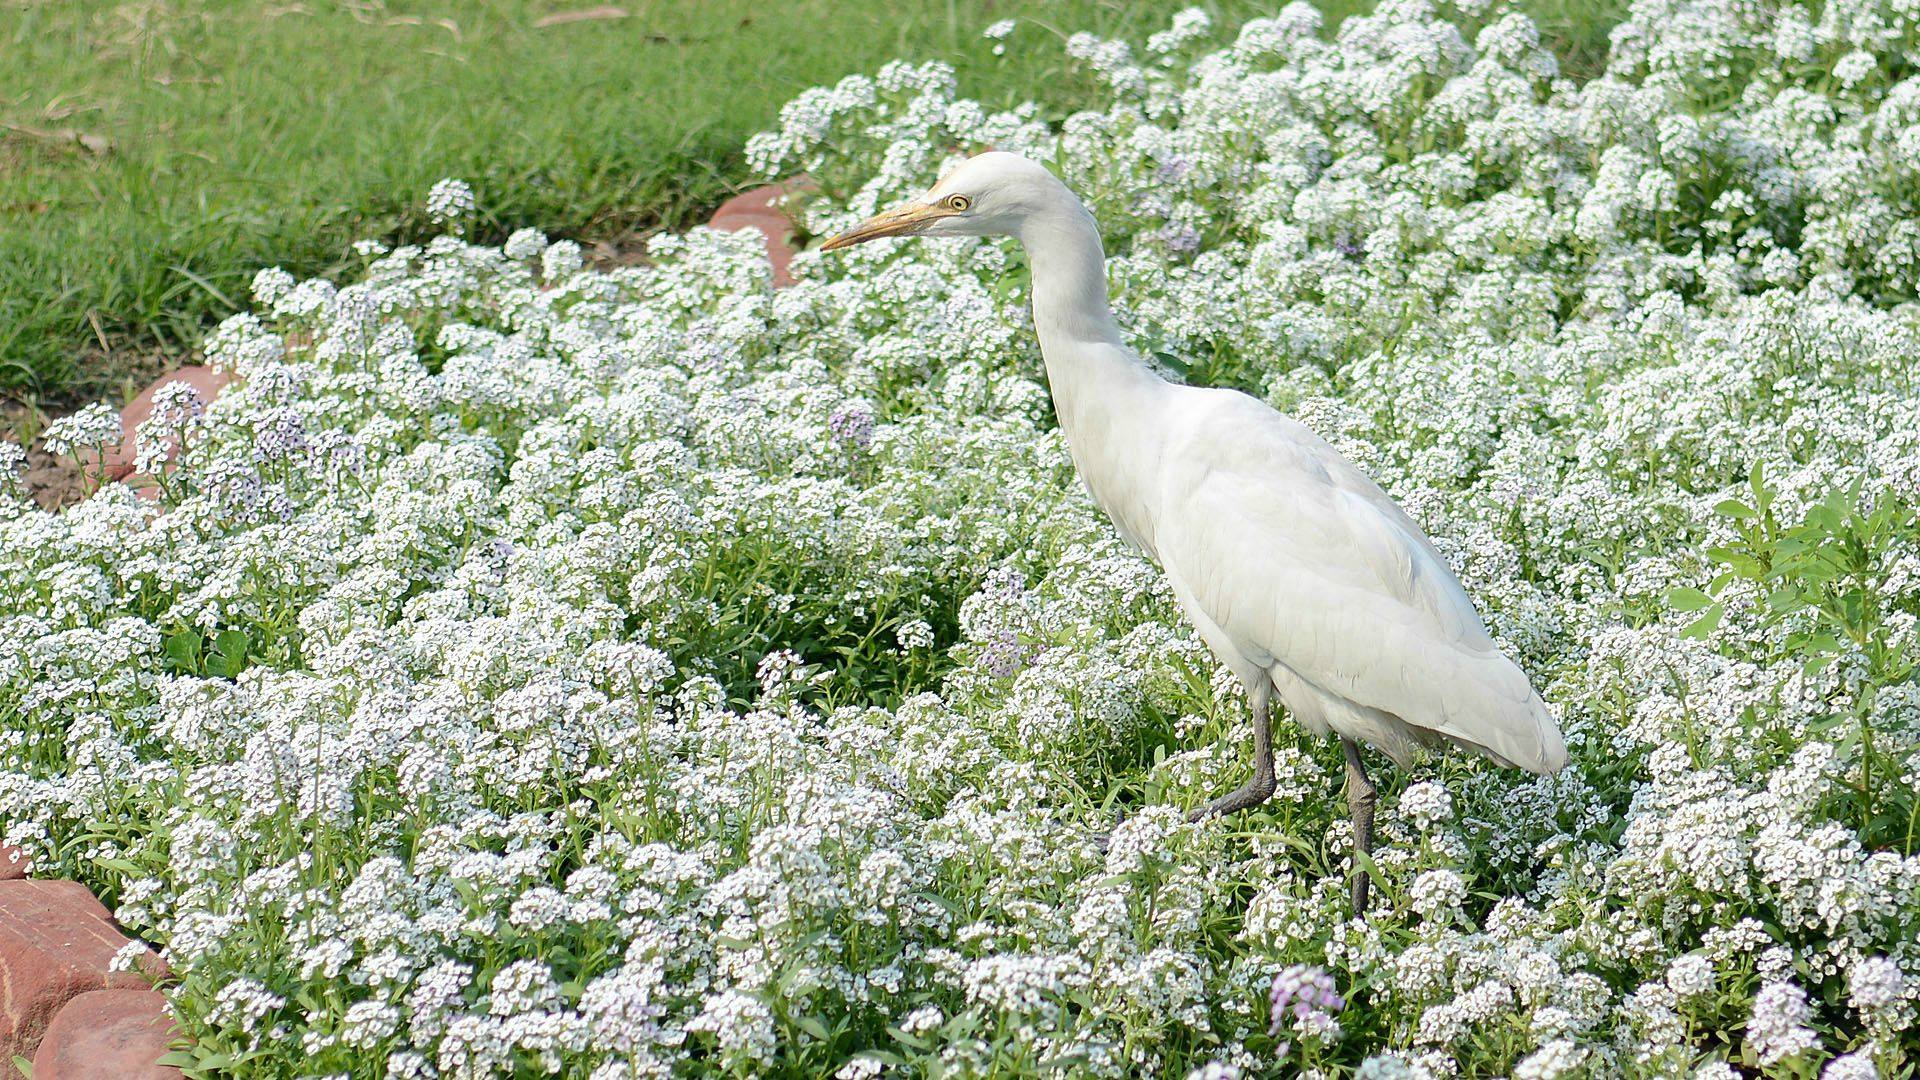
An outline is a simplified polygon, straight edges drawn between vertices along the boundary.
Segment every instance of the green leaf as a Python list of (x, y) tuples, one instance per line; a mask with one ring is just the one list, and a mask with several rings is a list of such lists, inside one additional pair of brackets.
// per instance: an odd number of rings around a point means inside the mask
[(929, 1042), (917, 1036), (911, 1035), (898, 1027), (890, 1026), (885, 1029), (897, 1042), (917, 1050), (926, 1050), (930, 1048)]
[(191, 672), (197, 669), (203, 640), (199, 634), (187, 629), (165, 639), (163, 650), (170, 662), (178, 669), (184, 672)]
[(1811, 559), (1806, 562), (1803, 568), (1799, 569), (1799, 576), (1808, 584), (1817, 586), (1831, 583), (1841, 577), (1841, 572), (1825, 560)]
[(17, 1070), (29, 1080), (31, 1080), (33, 1068), (31, 1061), (25, 1057), (20, 1055), (13, 1055), (11, 1060)]
[(1831, 534), (1836, 534), (1844, 531), (1844, 521), (1842, 515), (1830, 506), (1817, 506), (1808, 511), (1806, 519), (1807, 523), (1817, 527)]
[(1726, 565), (1738, 575), (1755, 580), (1764, 575), (1766, 568), (1760, 561), (1744, 551), (1732, 547), (1718, 546), (1709, 549), (1708, 556), (1716, 561)]
[(1756, 517), (1758, 513), (1745, 504), (1735, 499), (1726, 499), (1717, 504), (1714, 509), (1719, 515), (1737, 519), (1746, 519)]
[(1830, 632), (1825, 631), (1816, 634), (1806, 643), (1805, 648), (1811, 651), (1819, 653), (1835, 653), (1841, 651), (1841, 644)]
[(1702, 616), (1689, 625), (1681, 634), (1682, 638), (1704, 639), (1719, 626), (1724, 614), (1724, 605), (1715, 603), (1706, 609)]
[(1769, 610), (1778, 614), (1786, 614), (1806, 608), (1808, 602), (1804, 595), (1794, 586), (1786, 586), (1773, 592), (1767, 597), (1766, 604)]
[(1704, 592), (1694, 588), (1681, 586), (1669, 590), (1666, 594), (1665, 601), (1670, 608), (1681, 611), (1697, 611), (1708, 607), (1714, 603), (1713, 598)]
[(251, 641), (244, 631), (229, 629), (219, 633), (214, 640), (213, 653), (205, 660), (208, 672), (222, 677), (231, 678), (238, 675), (247, 665), (247, 656)]

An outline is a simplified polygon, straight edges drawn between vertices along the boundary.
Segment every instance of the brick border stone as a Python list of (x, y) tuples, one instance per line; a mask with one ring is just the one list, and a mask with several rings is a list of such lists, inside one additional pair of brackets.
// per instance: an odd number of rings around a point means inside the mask
[(9, 1064), (15, 1055), (32, 1057), (52, 1021), (72, 999), (91, 990), (150, 990), (151, 980), (168, 972), (159, 956), (143, 946), (132, 970), (110, 970), (116, 955), (133, 942), (120, 931), (103, 904), (82, 884), (75, 881), (19, 878), (0, 882), (0, 1063)]
[(157, 1060), (168, 1052), (177, 1034), (164, 996), (153, 990), (111, 989), (85, 992), (70, 1000), (52, 1021), (33, 1058), (33, 1080), (180, 1080), (184, 1074), (178, 1067), (160, 1065)]
[(749, 190), (729, 199), (718, 208), (708, 223), (709, 227), (723, 231), (737, 231), (750, 227), (762, 233), (773, 270), (773, 282), (776, 288), (790, 286), (796, 282), (789, 269), (796, 250), (793, 246), (794, 218), (789, 208), (794, 197), (817, 191), (817, 186), (808, 176), (802, 174), (781, 182)]

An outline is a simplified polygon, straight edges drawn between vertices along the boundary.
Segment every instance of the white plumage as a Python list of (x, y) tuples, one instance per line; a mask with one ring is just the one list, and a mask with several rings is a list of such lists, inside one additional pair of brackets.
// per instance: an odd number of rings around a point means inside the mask
[[(1187, 617), (1244, 684), (1255, 716), (1255, 776), (1251, 783), (1195, 813), (1226, 813), (1265, 801), (1273, 789), (1267, 701), (1275, 694), (1307, 730), (1342, 737), (1358, 849), (1370, 847), (1373, 795), (1354, 743), (1374, 746), (1404, 767), (1417, 746), (1450, 743), (1541, 774), (1559, 770), (1568, 760), (1560, 732), (1523, 672), (1494, 646), (1466, 592), (1417, 525), (1366, 475), (1306, 427), (1237, 391), (1175, 385), (1158, 377), (1125, 347), (1108, 309), (1102, 245), (1092, 216), (1067, 187), (1036, 163), (998, 151), (970, 158), (921, 199), (875, 217), (828, 242), (827, 249), (893, 235), (1013, 235), (1024, 244), (1032, 267), (1034, 318), (1061, 426), (1081, 478), (1124, 536), (1160, 562)], [(1367, 876), (1354, 874), (1355, 909), (1365, 909)]]

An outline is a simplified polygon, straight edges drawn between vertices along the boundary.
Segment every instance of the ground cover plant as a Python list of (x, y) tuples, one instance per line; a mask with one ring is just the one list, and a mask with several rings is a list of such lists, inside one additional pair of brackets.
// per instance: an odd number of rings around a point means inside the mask
[[(1776, 1076), (1911, 1076), (1920, 985), (1919, 398), (1917, 13), (1893, 4), (1640, 0), (1596, 79), (1565, 79), (1527, 18), (1500, 7), (1394, 0), (1328, 37), (1303, 3), (1227, 32), (1192, 14), (1133, 44), (1074, 36), (1065, 49), (1108, 87), (1102, 107), (1061, 119), (967, 101), (942, 65), (897, 65), (799, 96), (746, 152), (770, 176), (806, 169), (823, 187), (807, 221), (820, 234), (921, 189), (955, 156), (988, 144), (1045, 159), (1090, 200), (1106, 234), (1118, 314), (1144, 352), (1186, 379), (1245, 387), (1299, 417), (1365, 465), (1431, 534), (1563, 723), (1574, 765), (1537, 779), (1453, 755), (1382, 775), (1381, 889), (1369, 922), (1348, 920), (1337, 750), (1279, 726), (1280, 795), (1259, 812), (1187, 826), (1182, 812), (1243, 778), (1245, 704), (1178, 615), (1155, 569), (1121, 544), (1078, 487), (1048, 408), (1016, 248), (1004, 242), (888, 243), (797, 259), (798, 285), (774, 292), (752, 235), (658, 235), (643, 266), (588, 272), (578, 245), (521, 230), (496, 248), (467, 241), (487, 194), (448, 180), (424, 201), (445, 232), (422, 245), (371, 245), (337, 282), (265, 270), (206, 351), (243, 381), (211, 406), (173, 395), (146, 434), (187, 444), (155, 515), (119, 485), (58, 516), (8, 502), (0, 551), (0, 833), (102, 891), (124, 924), (164, 946), (196, 1074), (261, 1076)], [(84, 412), (50, 433), (84, 457), (103, 434)], [(1053, 47), (1019, 22), (991, 30), (1008, 49)]]

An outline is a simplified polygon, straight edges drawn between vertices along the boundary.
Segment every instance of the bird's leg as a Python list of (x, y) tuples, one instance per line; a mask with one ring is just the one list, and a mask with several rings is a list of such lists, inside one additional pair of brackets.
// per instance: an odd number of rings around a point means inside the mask
[(1360, 855), (1371, 855), (1376, 797), (1376, 789), (1368, 777), (1356, 742), (1342, 735), (1340, 739), (1346, 766), (1346, 794), (1353, 826), (1355, 854), (1351, 892), (1353, 912), (1356, 917), (1363, 916), (1368, 906), (1371, 874), (1364, 868)]
[(1273, 793), (1276, 787), (1271, 739), (1270, 702), (1271, 686), (1262, 686), (1248, 690), (1254, 733), (1254, 774), (1247, 784), (1210, 802), (1203, 807), (1190, 813), (1187, 820), (1194, 822), (1213, 816), (1231, 813), (1264, 803)]

